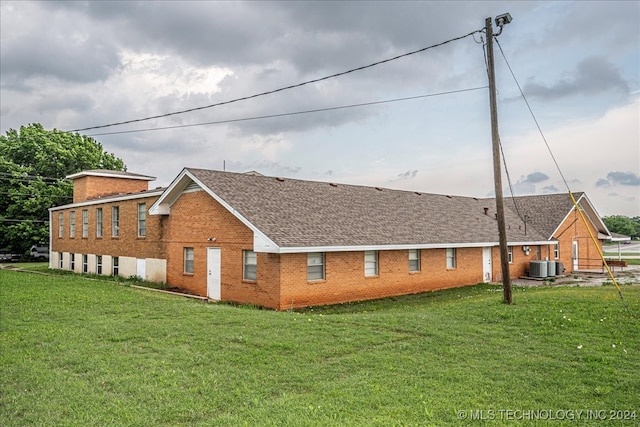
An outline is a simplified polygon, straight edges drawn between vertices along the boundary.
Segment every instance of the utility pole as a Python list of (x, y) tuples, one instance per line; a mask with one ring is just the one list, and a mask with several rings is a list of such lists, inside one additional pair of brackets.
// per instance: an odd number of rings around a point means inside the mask
[[(501, 171), (500, 147), (497, 108), (493, 45), (493, 37), (492, 18), (485, 19), (487, 43), (487, 54), (491, 121), (494, 176), (496, 203), (497, 219), (499, 234), (499, 242), (501, 265), (504, 300), (505, 304), (512, 304), (511, 282), (510, 277), (505, 220)], [(511, 16), (507, 13), (496, 18), (496, 21), (500, 28), (498, 35), (502, 32), (503, 25), (508, 24), (511, 20)]]

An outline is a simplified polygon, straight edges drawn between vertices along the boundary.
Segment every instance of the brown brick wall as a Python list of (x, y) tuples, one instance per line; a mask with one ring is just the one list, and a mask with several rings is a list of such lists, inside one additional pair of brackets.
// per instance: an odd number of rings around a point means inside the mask
[[(207, 247), (221, 247), (221, 299), (276, 308), (277, 304), (278, 286), (277, 262), (271, 262), (278, 257), (270, 254), (258, 254), (258, 279), (253, 282), (243, 282), (243, 250), (253, 250), (253, 232), (205, 192), (184, 193), (172, 206), (170, 215), (166, 219), (168, 232), (166, 236), (167, 254), (167, 278), (169, 284), (187, 289), (200, 295), (207, 295)], [(184, 274), (183, 252), (185, 247), (194, 247), (194, 274)], [(217, 239), (213, 242), (208, 241), (212, 237)]]
[[(530, 250), (528, 256), (523, 249), (523, 245), (514, 245), (512, 248), (512, 263), (509, 264), (510, 278), (514, 279), (527, 276), (529, 271), (530, 261), (534, 261), (539, 259), (544, 259), (549, 252), (549, 245), (544, 245), (540, 246), (536, 245), (528, 245)], [(492, 250), (492, 258), (493, 282), (502, 282), (502, 277), (500, 251), (499, 247), (494, 247)], [(551, 255), (550, 260), (553, 260), (553, 253), (551, 249)], [(552, 244), (550, 248), (554, 248)], [(541, 254), (537, 254), (539, 250)]]
[(74, 189), (73, 202), (76, 203), (109, 195), (134, 193), (148, 190), (149, 181), (136, 179), (115, 178), (96, 176), (84, 176), (74, 180)]
[[(53, 252), (62, 252), (133, 257), (138, 258), (165, 258), (165, 252), (162, 240), (162, 234), (161, 217), (148, 215), (148, 210), (157, 199), (157, 195), (151, 197), (122, 201), (96, 204), (53, 211), (51, 217), (51, 239)], [(146, 203), (146, 237), (138, 237), (138, 203)], [(112, 237), (112, 206), (119, 206), (119, 237)], [(103, 216), (102, 238), (96, 237), (96, 208), (102, 208)], [(82, 210), (87, 210), (89, 214), (88, 229), (88, 234), (87, 238), (82, 237)], [(75, 211), (75, 238), (70, 238), (70, 211)], [(63, 237), (59, 238), (58, 227), (59, 212), (64, 214), (64, 230)]]
[(482, 248), (457, 249), (457, 268), (449, 270), (446, 267), (445, 249), (420, 250), (421, 272), (409, 272), (408, 250), (378, 251), (379, 275), (375, 277), (364, 277), (364, 252), (331, 252), (325, 254), (325, 280), (307, 282), (307, 254), (281, 254), (281, 277), (282, 283), (279, 309), (378, 298), (389, 296), (422, 292), (461, 286), (482, 282)]
[[(598, 269), (602, 268), (602, 261), (599, 255), (599, 251), (602, 251), (602, 241), (598, 240), (597, 248), (593, 242), (586, 227), (579, 214), (574, 210), (567, 218), (554, 236), (560, 242), (560, 261), (562, 261), (567, 272), (573, 272), (572, 248), (573, 240), (578, 242), (578, 270), (591, 269)], [(592, 234), (597, 238), (598, 231), (589, 222), (589, 228)]]

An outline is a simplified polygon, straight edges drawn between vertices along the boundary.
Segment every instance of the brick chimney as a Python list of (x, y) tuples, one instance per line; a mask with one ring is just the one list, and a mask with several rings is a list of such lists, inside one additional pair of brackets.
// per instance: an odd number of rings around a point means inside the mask
[(149, 182), (157, 178), (149, 176), (120, 171), (100, 170), (89, 170), (67, 176), (66, 178), (72, 180), (74, 186), (73, 199), (73, 203), (76, 203), (88, 200), (112, 195), (134, 193), (149, 190)]

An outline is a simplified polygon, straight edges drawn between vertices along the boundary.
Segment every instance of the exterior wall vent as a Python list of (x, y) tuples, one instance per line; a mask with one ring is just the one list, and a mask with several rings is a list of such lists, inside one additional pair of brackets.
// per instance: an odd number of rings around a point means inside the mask
[(182, 191), (185, 192), (193, 192), (202, 190), (202, 189), (196, 182), (192, 182)]

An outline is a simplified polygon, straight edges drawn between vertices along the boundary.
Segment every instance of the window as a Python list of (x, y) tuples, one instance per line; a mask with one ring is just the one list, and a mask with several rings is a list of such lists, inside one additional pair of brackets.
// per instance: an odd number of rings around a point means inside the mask
[(70, 214), (70, 235), (68, 235), (72, 238), (75, 237), (75, 211), (71, 211)]
[(456, 259), (456, 249), (454, 248), (447, 248), (446, 251), (446, 268), (449, 269), (455, 269), (457, 264)]
[(420, 250), (418, 249), (410, 249), (409, 252), (409, 271), (412, 272), (419, 272), (420, 270)]
[(82, 256), (82, 271), (83, 273), (87, 273), (88, 271), (88, 255), (84, 254)]
[(324, 253), (320, 252), (314, 253), (308, 253), (307, 265), (307, 269), (308, 281), (318, 280), (322, 280), (325, 278), (324, 259)]
[(76, 254), (72, 253), (70, 255), (70, 270), (75, 271), (75, 255)]
[(103, 235), (103, 213), (102, 208), (97, 208), (96, 211), (96, 237), (101, 238)]
[(558, 259), (559, 257), (559, 245), (557, 242), (554, 246), (554, 259)]
[(102, 274), (102, 257), (103, 256), (99, 255), (97, 256), (96, 257), (96, 273), (98, 274)]
[(61, 269), (63, 268), (63, 254), (64, 253), (60, 252), (58, 254), (58, 268)]
[(243, 253), (243, 280), (248, 280), (255, 281), (257, 276), (257, 255), (254, 251), (244, 250)]
[(118, 276), (119, 274), (119, 257), (113, 257), (112, 262), (112, 275), (114, 276)]
[(63, 213), (59, 213), (58, 216), (58, 237), (61, 238), (63, 237), (64, 233), (64, 215)]
[(83, 210), (82, 213), (82, 237), (87, 239), (88, 235), (88, 210)]
[(184, 250), (184, 273), (193, 274), (194, 270), (194, 249), (191, 247), (185, 247)]
[(114, 206), (113, 208), (112, 206), (112, 237), (118, 237), (119, 235), (119, 208), (118, 206)]
[(510, 264), (514, 263), (513, 262), (513, 248), (512, 246), (508, 246), (507, 248), (508, 262)]
[(364, 251), (365, 271), (365, 276), (378, 276), (378, 251)]
[(146, 203), (141, 203), (139, 204), (138, 205), (138, 236), (141, 237), (145, 237), (146, 235)]

